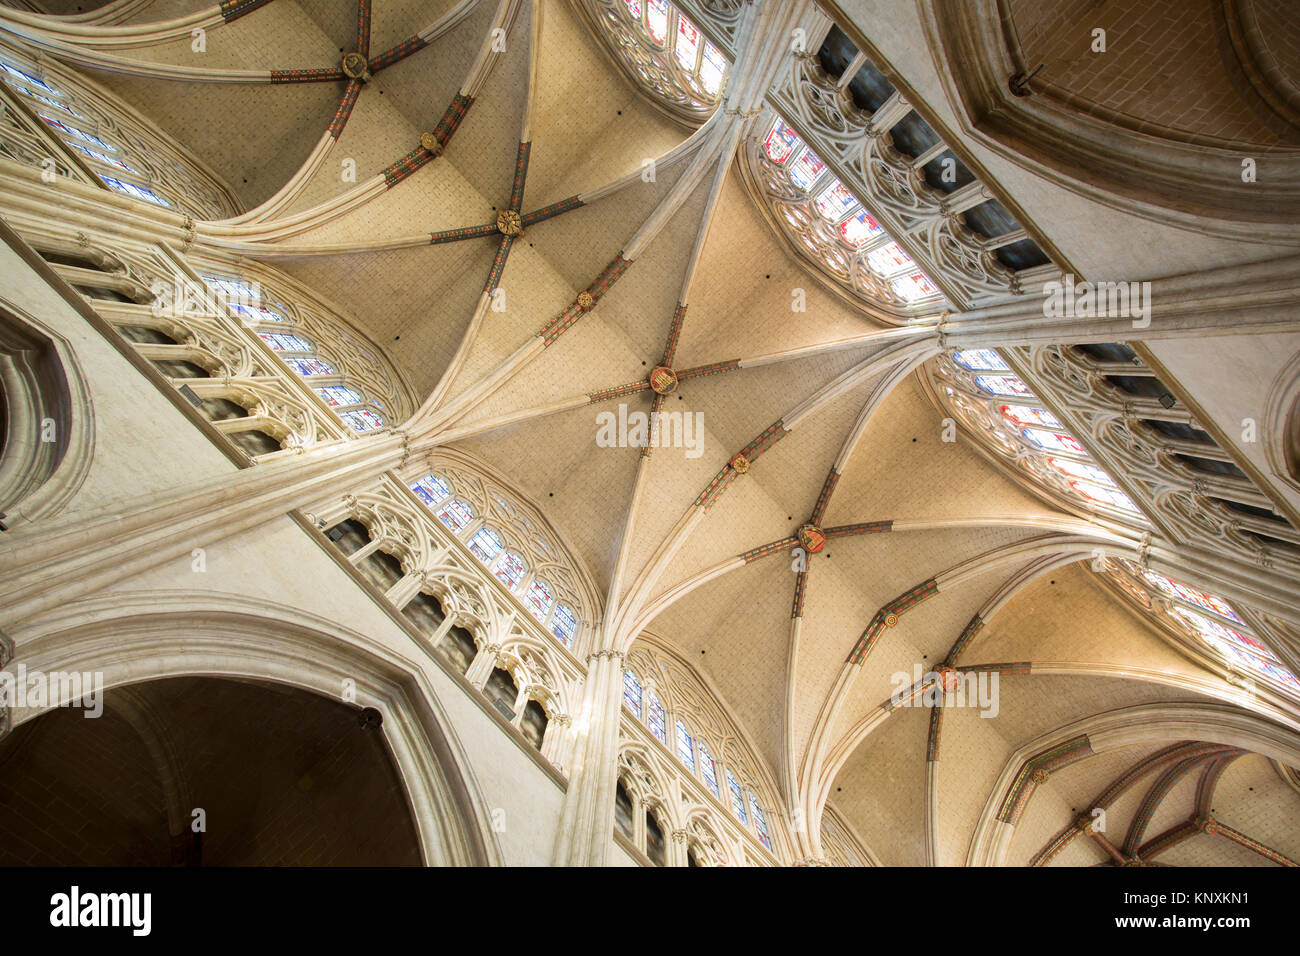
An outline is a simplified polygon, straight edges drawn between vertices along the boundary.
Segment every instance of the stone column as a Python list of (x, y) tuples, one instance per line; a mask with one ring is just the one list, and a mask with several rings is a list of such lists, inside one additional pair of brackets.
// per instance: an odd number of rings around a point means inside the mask
[[(607, 849), (613, 838), (615, 796), (617, 781), (618, 732), (624, 663), (624, 653), (610, 648), (592, 653), (587, 659), (588, 673), (580, 712), (574, 726), (573, 754), (569, 787), (566, 793), (554, 857), (555, 865), (604, 866)], [(645, 823), (637, 819), (638, 832), (643, 832)], [(638, 818), (645, 809), (639, 808)]]

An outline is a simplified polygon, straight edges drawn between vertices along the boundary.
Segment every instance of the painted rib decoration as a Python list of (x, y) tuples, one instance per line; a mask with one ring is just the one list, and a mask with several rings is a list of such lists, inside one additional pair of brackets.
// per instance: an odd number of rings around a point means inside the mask
[(430, 151), (423, 142), (384, 170), (382, 174), (387, 188), (392, 188), (421, 168), (444, 150), (473, 104), (474, 98), (458, 92), (439, 121), (432, 134), (437, 143), (434, 151)]
[(357, 19), (357, 52), (364, 58), (369, 59), (371, 24), (371, 0), (358, 0)]
[(880, 608), (873, 617), (847, 658), (847, 664), (860, 666), (868, 656), (886, 627), (893, 627), (902, 613), (914, 607), (931, 596), (938, 593), (936, 579), (932, 578), (908, 590)]
[(346, 88), (339, 106), (327, 129), (329, 134), (336, 142), (342, 133), (357, 101), (362, 83), (358, 80), (351, 80)]
[(542, 338), (544, 347), (549, 347), (587, 312), (593, 309), (606, 292), (624, 275), (632, 263), (620, 253), (605, 267), (595, 280), (549, 323), (537, 332), (537, 336)]
[(270, 0), (225, 0), (220, 5), (220, 12), (224, 22), (229, 23), (245, 15), (270, 2)]
[(696, 507), (711, 508), (728, 486), (741, 474), (746, 473), (754, 462), (788, 433), (781, 419), (772, 424), (734, 456), (714, 477), (693, 503)]
[(1040, 753), (1023, 764), (997, 815), (997, 820), (1015, 826), (1034, 791), (1039, 785), (1046, 783), (1052, 773), (1093, 754), (1088, 736), (1084, 734), (1065, 741)]
[[(1184, 743), (1173, 745), (1146, 759), (1133, 764), (1094, 799), (1086, 805), (1090, 808), (1108, 809), (1114, 802), (1143, 777), (1158, 770), (1162, 767), (1186, 758), (1224, 750), (1220, 745), (1203, 743)], [(1042, 850), (1030, 862), (1031, 866), (1043, 866), (1056, 856), (1080, 833), (1088, 832), (1093, 820), (1090, 810), (1082, 814), (1069, 826), (1064, 829)]]

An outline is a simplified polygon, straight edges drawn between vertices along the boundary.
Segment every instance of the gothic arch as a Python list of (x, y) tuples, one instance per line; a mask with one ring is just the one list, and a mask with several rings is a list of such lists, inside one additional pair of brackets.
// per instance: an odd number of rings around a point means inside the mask
[[(1001, 819), (1002, 809), (1012, 800), (1028, 801), (1034, 787), (1047, 779), (1033, 774), (1047, 773), (1067, 762), (1138, 744), (1193, 740), (1233, 747), (1264, 756), (1291, 766), (1300, 765), (1300, 749), (1294, 731), (1230, 705), (1210, 703), (1165, 702), (1127, 707), (1075, 721), (1024, 744), (1009, 757), (991, 790), (969, 846), (967, 866), (1004, 866), (1016, 823)], [(1038, 766), (1048, 759), (1055, 761), (1046, 766)]]
[[(377, 707), (384, 716), (383, 732), (419, 836), (421, 853), (426, 865), (498, 865), (501, 854), (467, 752), (417, 662), (404, 657), (374, 639), (298, 609), (236, 594), (166, 591), (97, 598), (67, 606), (16, 633), (17, 653), (30, 671), (102, 672), (105, 690), (167, 677), (204, 676), (252, 679), (284, 684), (337, 700), (346, 680), (355, 681), (356, 705)], [(36, 717), (49, 707), (30, 709), (24, 719)]]
[[(964, 110), (962, 125), (970, 135), (1012, 161), (1027, 166), (1063, 188), (1146, 218), (1199, 229), (1211, 234), (1257, 242), (1295, 241), (1300, 200), (1300, 153), (1292, 146), (1269, 148), (1234, 141), (1141, 130), (1115, 116), (1097, 114), (1071, 103), (1068, 92), (1039, 86), (1032, 95), (1012, 95), (1008, 80), (1038, 65), (1024, 61), (1007, 0), (975, 0), (920, 8), (936, 54), (949, 76), (950, 95)], [(1269, 168), (1268, 182), (1262, 176), (1243, 189), (1243, 158), (1250, 158)], [(1241, 4), (1224, 4), (1228, 15)], [(1226, 21), (1221, 28), (1230, 36), (1232, 29)]]
[(82, 371), (68, 342), (6, 298), (0, 297), (0, 413), (3, 430), (0, 434), (0, 515), (5, 515), (4, 524), (9, 528), (57, 513), (71, 499), (88, 474), (94, 447), (94, 408)]

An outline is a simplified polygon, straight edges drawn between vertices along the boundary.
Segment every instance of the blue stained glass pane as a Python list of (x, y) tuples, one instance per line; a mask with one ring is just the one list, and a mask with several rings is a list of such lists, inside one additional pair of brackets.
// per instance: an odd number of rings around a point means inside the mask
[(770, 837), (768, 833), (764, 814), (757, 802), (752, 789), (749, 793), (749, 801), (756, 832), (760, 840), (767, 849), (771, 850), (771, 844)]
[(332, 375), (337, 373), (332, 365), (320, 359), (307, 359), (292, 357), (287, 357), (282, 360), (299, 374), (304, 376), (323, 375)]
[(473, 512), (467, 504), (459, 499), (453, 498), (446, 502), (437, 513), (437, 517), (449, 528), (454, 532), (459, 532), (470, 523), (473, 517)]
[(809, 149), (805, 149), (790, 168), (790, 178), (800, 189), (807, 190), (825, 168), (825, 164)]
[(29, 85), (35, 86), (55, 95), (61, 95), (58, 90), (34, 74), (12, 65), (6, 62), (0, 61), (0, 67), (11, 77)]
[(642, 690), (641, 685), (634, 672), (629, 669), (624, 672), (624, 704), (640, 721), (642, 714)]
[(411, 488), (427, 505), (432, 506), (439, 503), (450, 495), (450, 487), (437, 475), (430, 473), (413, 484)]
[(649, 727), (654, 736), (662, 742), (666, 743), (666, 733), (665, 712), (657, 696), (652, 694), (649, 701), (648, 712), (648, 721)]
[(682, 720), (678, 719), (676, 725), (677, 753), (683, 764), (693, 773), (695, 768), (693, 744), (693, 740)]
[(551, 617), (552, 632), (566, 647), (571, 644), (576, 628), (577, 620), (571, 608), (563, 604), (558, 604)]
[(521, 556), (513, 552), (504, 552), (496, 568), (493, 572), (496, 577), (512, 591), (516, 588), (527, 571), (527, 567)]
[(116, 191), (147, 201), (159, 206), (170, 207), (171, 203), (161, 197), (146, 187), (111, 177), (100, 175), (102, 181)]
[(485, 565), (490, 565), (503, 548), (503, 543), (499, 535), (491, 528), (483, 527), (470, 540), (468, 546), (472, 553)]
[(707, 786), (714, 796), (720, 798), (719, 786), (716, 775), (716, 770), (714, 762), (705, 740), (698, 740), (697, 745), (701, 773)]
[(969, 370), (980, 371), (1009, 371), (1009, 366), (994, 349), (974, 349), (954, 352), (952, 358), (959, 365)]
[(742, 788), (730, 769), (726, 769), (726, 774), (733, 810), (742, 824), (747, 824), (747, 816), (743, 798)]
[(318, 387), (314, 390), (330, 407), (335, 408), (364, 404), (364, 398), (354, 390), (344, 385), (331, 385)]
[(983, 390), (992, 394), (1013, 397), (1032, 397), (1032, 391), (1015, 375), (981, 375), (976, 377), (976, 384)]
[(76, 127), (70, 126), (58, 119), (39, 113), (37, 114), (44, 122), (65, 135), (84, 142), (90, 143), (105, 150), (116, 152), (117, 147), (98, 137)]
[(362, 408), (338, 413), (341, 419), (353, 429), (358, 432), (365, 432), (385, 427), (385, 422), (379, 415), (369, 409)]
[(68, 145), (90, 158), (124, 171), (138, 174), (138, 171), (123, 161), (98, 150), (76, 143), (69, 143)]
[(259, 337), (276, 351), (311, 352), (314, 348), (313, 343), (299, 336), (287, 333), (273, 332), (258, 332)]

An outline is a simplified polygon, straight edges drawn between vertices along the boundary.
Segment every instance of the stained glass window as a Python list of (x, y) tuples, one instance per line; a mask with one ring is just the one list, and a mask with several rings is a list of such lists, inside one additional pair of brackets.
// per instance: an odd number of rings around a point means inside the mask
[(458, 498), (451, 498), (436, 513), (437, 517), (453, 532), (458, 532), (464, 529), (473, 518), (473, 513), (468, 504)]
[(715, 95), (720, 91), (726, 67), (727, 62), (723, 54), (710, 42), (706, 41), (704, 53), (700, 66), (699, 75), (701, 83), (708, 93)]
[(316, 392), (331, 408), (337, 408), (364, 404), (364, 398), (354, 390), (344, 385), (331, 385), (314, 388)]
[(468, 543), (469, 550), (485, 565), (491, 565), (504, 546), (500, 535), (494, 530), (488, 527), (483, 527), (476, 532)]
[(111, 156), (101, 151), (76, 143), (68, 143), (70, 147), (77, 150), (87, 157), (127, 172), (138, 174), (138, 170), (119, 159)]
[(648, 722), (649, 728), (656, 738), (666, 744), (666, 732), (665, 713), (657, 694), (651, 693), (648, 704)]
[(1041, 425), (1053, 428), (1063, 428), (1062, 423), (1053, 415), (1045, 409), (1020, 405), (1002, 405), (1000, 408), (1001, 414), (1014, 424), (1022, 426), (1027, 425)]
[(517, 587), (528, 569), (521, 556), (514, 552), (507, 551), (502, 554), (493, 573), (508, 589), (513, 590)]
[(306, 339), (290, 333), (270, 332), (259, 332), (258, 336), (274, 350), (279, 351), (304, 352), (310, 352), (314, 350), (314, 345)]
[(715, 797), (720, 797), (719, 786), (716, 774), (716, 768), (710, 751), (705, 740), (697, 740), (697, 750), (699, 759), (700, 771), (706, 785)]
[(861, 247), (873, 238), (882, 234), (884, 229), (866, 211), (861, 211), (845, 220), (839, 227), (840, 234), (846, 243), (855, 247)]
[(386, 427), (383, 418), (373, 411), (367, 408), (338, 412), (340, 418), (356, 432), (366, 432)]
[(332, 375), (337, 374), (335, 368), (327, 362), (318, 358), (308, 359), (293, 357), (283, 357), (284, 362), (302, 376), (325, 375)]
[(749, 793), (749, 802), (756, 832), (760, 840), (767, 849), (771, 850), (771, 843), (765, 819), (765, 814), (758, 804), (755, 796), (752, 790)]
[(1032, 392), (1019, 377), (1012, 375), (979, 375), (975, 380), (977, 385), (985, 391), (995, 395), (1018, 397), (1032, 397)]
[(412, 491), (428, 505), (432, 507), (442, 501), (450, 495), (450, 488), (446, 482), (437, 475), (430, 473), (411, 485)]
[(640, 682), (633, 671), (629, 669), (625, 671), (623, 697), (624, 704), (634, 715), (640, 721), (642, 714), (642, 690)]
[(1053, 467), (1067, 475), (1106, 487), (1115, 488), (1115, 482), (1101, 469), (1093, 465), (1055, 457), (1050, 455), (1046, 461)]
[(116, 191), (165, 207), (170, 207), (171, 203), (158, 195), (148, 188), (107, 176), (99, 177), (108, 185)]
[(6, 62), (0, 61), (0, 67), (13, 78), (25, 83), (42, 89), (52, 94), (59, 95), (59, 91), (37, 76), (13, 66)]
[(215, 294), (219, 304), (226, 306), (246, 321), (253, 324), (261, 322), (282, 323), (286, 321), (283, 311), (283, 306), (272, 307), (262, 301), (260, 286), (255, 283), (251, 284), (235, 277), (230, 277), (202, 274), (201, 278)]
[(525, 596), (524, 604), (527, 608), (539, 622), (545, 622), (548, 613), (554, 601), (554, 596), (548, 584), (539, 578), (535, 578)]
[(974, 371), (1008, 371), (1009, 367), (996, 350), (992, 349), (975, 349), (955, 351), (952, 356), (954, 362), (964, 368)]
[(564, 604), (558, 604), (552, 614), (551, 623), (552, 632), (565, 646), (569, 646), (576, 630), (577, 620), (571, 608)]
[(801, 143), (800, 139), (791, 127), (786, 124), (782, 119), (778, 118), (765, 139), (764, 146), (767, 156), (775, 162), (780, 164), (785, 162), (791, 154)]
[(668, 17), (668, 3), (664, 0), (647, 0), (646, 28), (651, 38), (658, 44), (663, 45), (667, 39)]
[(798, 157), (790, 168), (790, 178), (800, 189), (807, 190), (825, 168), (825, 164), (809, 149), (805, 149)]
[(747, 817), (741, 785), (731, 770), (729, 767), (725, 771), (733, 809), (742, 824), (747, 824)]
[(1178, 598), (1241, 624), (1242, 620), (1227, 601), (1217, 596), (1173, 580), (1157, 572), (1149, 570), (1140, 570), (1141, 576), (1168, 596)]
[(849, 212), (856, 204), (856, 200), (846, 187), (837, 180), (833, 180), (829, 186), (814, 199), (814, 206), (823, 217), (833, 222), (837, 222)]
[(693, 740), (684, 723), (681, 719), (676, 719), (676, 728), (677, 754), (682, 763), (693, 773), (695, 769)]
[(913, 303), (939, 294), (939, 288), (927, 276), (920, 272), (913, 272), (890, 280), (890, 286), (894, 293), (908, 303)]
[(1086, 451), (1080, 443), (1071, 436), (1034, 427), (1028, 427), (1021, 430), (1021, 435), (1032, 445), (1047, 450), (1058, 451), (1080, 455), (1087, 455)]
[(1078, 480), (1072, 480), (1067, 483), (1077, 494), (1092, 502), (1110, 505), (1136, 515), (1140, 513), (1136, 505), (1121, 491), (1114, 487), (1108, 487)]
[[(1165, 613), (1186, 632), (1214, 651), (1236, 670), (1277, 681), (1293, 691), (1300, 691), (1300, 680), (1278, 660), (1263, 642), (1251, 632), (1229, 603), (1217, 595), (1184, 584), (1155, 571), (1144, 569), (1129, 561), (1108, 562), (1109, 575), (1130, 594), (1138, 597), (1140, 604), (1153, 613)], [(1152, 601), (1142, 590), (1143, 583), (1152, 586), (1166, 597), (1167, 602)], [(1222, 622), (1219, 617), (1233, 620), (1239, 627), (1232, 627)]]
[(868, 265), (874, 272), (883, 277), (890, 276), (900, 271), (912, 268), (915, 263), (897, 242), (890, 242), (868, 252), (866, 257)]
[(700, 33), (698, 28), (685, 17), (679, 16), (678, 21), (678, 28), (675, 50), (678, 61), (685, 69), (693, 71), (695, 69), (700, 41)]
[(65, 123), (61, 120), (38, 113), (41, 119), (52, 128), (70, 138), (91, 144), (107, 151), (116, 152), (117, 148), (112, 144), (97, 136)]

